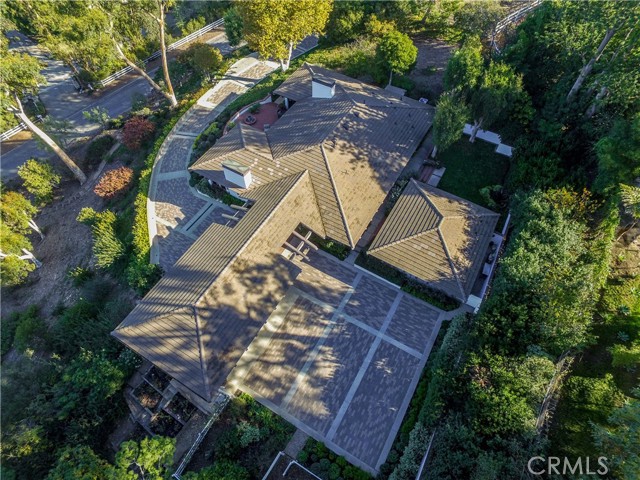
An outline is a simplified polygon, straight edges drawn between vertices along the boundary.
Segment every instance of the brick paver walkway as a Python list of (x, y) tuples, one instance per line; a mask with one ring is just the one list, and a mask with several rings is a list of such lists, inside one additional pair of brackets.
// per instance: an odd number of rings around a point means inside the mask
[[(229, 207), (202, 194), (189, 185), (188, 163), (195, 139), (224, 109), (231, 102), (280, 66), (276, 62), (259, 60), (253, 54), (234, 63), (218, 83), (208, 91), (185, 113), (165, 140), (157, 156), (153, 170), (147, 206), (149, 232), (151, 245), (151, 261), (160, 265), (165, 269), (171, 266), (212, 222), (227, 223), (222, 214), (226, 211), (232, 211)], [(294, 57), (306, 52), (317, 44), (317, 38), (308, 38), (294, 52)]]
[(234, 76), (242, 75), (242, 83), (226, 75), (191, 108), (183, 115), (165, 141), (157, 157), (150, 187), (148, 207), (149, 229), (152, 245), (151, 260), (166, 269), (172, 265), (188, 248), (206, 228), (212, 222), (227, 223), (221, 214), (232, 209), (225, 205), (197, 192), (194, 188), (189, 186), (189, 175), (186, 169), (195, 138), (213, 121), (228, 104), (277, 67), (273, 62), (260, 61), (253, 57), (247, 57), (238, 61), (230, 69)]

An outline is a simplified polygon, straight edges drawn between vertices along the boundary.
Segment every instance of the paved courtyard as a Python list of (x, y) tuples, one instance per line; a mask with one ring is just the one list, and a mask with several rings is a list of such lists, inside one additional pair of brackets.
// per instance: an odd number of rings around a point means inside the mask
[(442, 312), (363, 271), (319, 252), (309, 254), (309, 260), (295, 261), (302, 271), (229, 377), (229, 386), (241, 389), (301, 429), (353, 463), (373, 473), (385, 461), (440, 327)]

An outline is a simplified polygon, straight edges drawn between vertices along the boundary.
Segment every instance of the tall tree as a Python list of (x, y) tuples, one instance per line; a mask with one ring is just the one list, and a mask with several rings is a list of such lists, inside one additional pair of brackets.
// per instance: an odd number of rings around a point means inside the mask
[[(570, 101), (574, 98), (596, 66), (601, 60), (608, 64), (613, 63), (617, 60), (621, 52), (628, 48), (630, 38), (637, 40), (640, 27), (640, 5), (636, 2), (578, 2), (573, 6), (565, 6), (569, 21), (580, 22), (589, 28), (588, 35), (592, 42), (586, 41), (580, 52), (588, 61), (583, 64), (565, 100)], [(605, 58), (605, 50), (613, 44), (612, 53)], [(597, 47), (593, 47), (593, 41), (598, 41)], [(605, 66), (604, 71), (609, 67)]]
[(410, 38), (405, 34), (395, 30), (384, 35), (377, 48), (376, 54), (381, 62), (389, 71), (389, 85), (391, 85), (393, 73), (402, 73), (408, 70), (413, 63), (415, 63), (417, 56), (417, 49)]
[(469, 141), (474, 142), (480, 128), (488, 128), (523, 94), (522, 79), (511, 67), (503, 63), (492, 62), (484, 73), (479, 87), (471, 95), (471, 103), (474, 123)]
[(625, 405), (614, 410), (608, 420), (608, 426), (593, 425), (593, 434), (596, 446), (600, 448), (604, 454), (611, 459), (616, 478), (632, 480), (636, 478), (640, 468), (640, 457), (638, 453), (640, 449), (640, 387), (633, 391), (634, 397), (630, 398)]
[(460, 96), (458, 92), (452, 91), (443, 93), (438, 101), (433, 127), (434, 142), (435, 146), (432, 154), (432, 158), (436, 156), (438, 150), (445, 150), (462, 137), (464, 126), (470, 115), (470, 111), (468, 106)]
[(250, 47), (259, 52), (262, 57), (278, 59), (283, 71), (288, 70), (293, 50), (305, 37), (312, 35), (319, 35), (323, 33), (333, 6), (333, 0), (252, 0), (254, 1), (238, 2), (236, 7), (243, 21), (244, 37)]
[(224, 14), (224, 27), (227, 38), (231, 46), (236, 46), (240, 44), (242, 40), (243, 23), (241, 15), (239, 13), (237, 8), (233, 7)]
[(28, 129), (32, 132), (57, 154), (82, 185), (86, 181), (87, 177), (66, 152), (56, 144), (54, 140), (32, 122), (25, 112), (21, 100), (22, 96), (26, 94), (36, 95), (40, 85), (45, 84), (47, 80), (40, 74), (41, 64), (36, 58), (24, 53), (6, 52), (0, 56), (0, 76), (2, 80), (1, 103), (18, 117), (20, 121), (24, 122)]
[(444, 85), (447, 90), (459, 89), (467, 99), (469, 93), (476, 89), (482, 76), (484, 64), (482, 56), (482, 45), (479, 37), (470, 37), (464, 43), (461, 48), (454, 53), (448, 62), (444, 78)]
[(61, 453), (54, 467), (49, 473), (46, 480), (68, 480), (72, 479), (81, 480), (109, 480), (115, 478), (113, 467), (107, 462), (94, 453), (90, 447), (84, 446), (76, 446), (72, 447), (68, 446)]
[(0, 191), (0, 216), (2, 223), (8, 226), (12, 230), (20, 234), (25, 234), (32, 230), (36, 231), (43, 239), (43, 235), (33, 219), (38, 209), (25, 197), (20, 193), (13, 191), (5, 191), (3, 187)]
[(173, 462), (173, 457), (175, 450), (175, 439), (157, 436), (152, 438), (145, 438), (139, 442), (131, 441), (124, 442), (116, 456), (115, 462), (118, 475), (118, 478), (129, 480), (137, 480), (141, 476), (146, 480), (163, 480), (166, 476), (166, 470)]
[(29, 273), (36, 268), (35, 262), (30, 262), (28, 258), (23, 258), (25, 254), (25, 250), (30, 251), (32, 247), (31, 243), (27, 237), (18, 233), (14, 232), (5, 224), (0, 224), (0, 281), (3, 286), (13, 286), (18, 285), (24, 281)]
[[(170, 78), (166, 53), (165, 24), (165, 14), (170, 0), (139, 0), (128, 2), (122, 1), (116, 2), (100, 0), (102, 10), (106, 17), (106, 26), (114, 48), (120, 58), (139, 75), (146, 79), (152, 87), (167, 99), (172, 107), (177, 106), (177, 102)], [(135, 47), (145, 41), (144, 32), (152, 32), (157, 31), (159, 40), (164, 80), (166, 87), (166, 91), (151, 78), (144, 69), (137, 64), (131, 53)]]

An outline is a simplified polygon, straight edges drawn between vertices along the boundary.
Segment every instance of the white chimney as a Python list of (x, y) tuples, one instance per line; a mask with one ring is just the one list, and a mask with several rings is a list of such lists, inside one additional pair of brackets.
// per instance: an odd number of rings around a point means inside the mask
[(222, 162), (225, 179), (226, 180), (242, 188), (248, 188), (252, 182), (252, 176), (250, 168), (243, 165), (233, 160), (226, 160)]
[(317, 77), (312, 77), (312, 98), (332, 98), (335, 93), (335, 80), (331, 79), (321, 79)]

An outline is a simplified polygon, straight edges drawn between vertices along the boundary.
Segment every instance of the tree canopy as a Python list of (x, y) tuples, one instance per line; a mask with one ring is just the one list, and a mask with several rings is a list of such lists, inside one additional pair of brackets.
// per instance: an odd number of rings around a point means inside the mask
[(389, 85), (391, 82), (393, 73), (403, 73), (408, 70), (410, 66), (414, 64), (416, 60), (418, 51), (409, 36), (396, 30), (394, 30), (385, 34), (378, 45), (377, 50), (377, 56), (386, 69), (390, 70)]
[(284, 71), (288, 68), (293, 49), (305, 38), (310, 35), (319, 35), (323, 33), (333, 6), (333, 0), (255, 0), (250, 2), (238, 2), (236, 7), (242, 18), (244, 37), (250, 47), (259, 52), (262, 57), (278, 59)]

